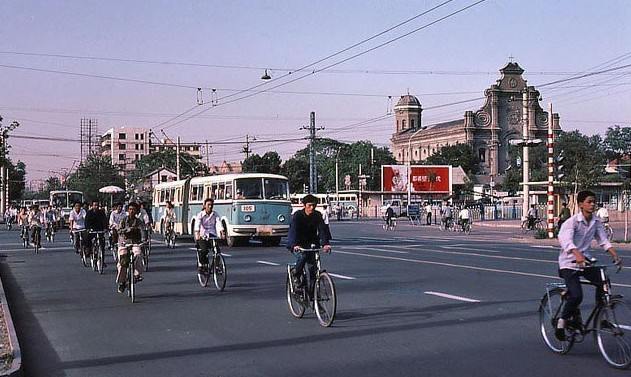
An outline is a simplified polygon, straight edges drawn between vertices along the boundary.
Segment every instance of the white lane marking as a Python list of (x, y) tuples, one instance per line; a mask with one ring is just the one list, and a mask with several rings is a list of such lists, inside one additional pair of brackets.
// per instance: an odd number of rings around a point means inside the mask
[[(507, 270), (487, 268), (465, 265), (461, 265), (441, 262), (427, 261), (400, 257), (379, 255), (345, 251), (339, 251), (338, 249), (337, 254), (343, 254), (368, 257), (369, 258), (385, 259), (392, 260), (422, 264), (436, 265), (450, 267), (483, 271), (526, 276), (560, 280), (561, 278), (557, 276), (532, 273), (511, 270)], [(622, 287), (631, 288), (630, 284), (613, 283), (612, 285)], [(492, 258), (497, 256), (488, 256)]]
[(272, 262), (264, 261), (259, 260), (258, 262), (257, 260), (257, 263), (266, 265), (275, 266), (280, 266), (280, 264)]
[(225, 256), (231, 257), (232, 255), (232, 254), (221, 252), (222, 255)]
[(467, 302), (471, 302), (476, 303), (481, 301), (473, 299), (472, 299), (460, 296), (457, 296), (444, 293), (430, 291), (426, 291), (425, 294), (437, 296), (450, 299), (462, 301)]
[(348, 280), (354, 280), (357, 278), (348, 276), (328, 272), (327, 272), (329, 275), (338, 278)]
[[(469, 247), (464, 247), (464, 249), (469, 250), (477, 251), (481, 251), (493, 253), (500, 253), (500, 251), (487, 249), (481, 249)], [(455, 249), (459, 250), (463, 249), (463, 247), (447, 246), (439, 246), (440, 248), (449, 249)]]
[(537, 248), (554, 249), (558, 249), (558, 247), (549, 245), (530, 245), (531, 248)]
[(368, 246), (345, 246), (342, 248), (346, 249), (361, 250), (371, 250), (380, 251), (399, 254), (407, 254), (410, 252), (405, 251), (401, 251), (386, 249), (376, 247)]

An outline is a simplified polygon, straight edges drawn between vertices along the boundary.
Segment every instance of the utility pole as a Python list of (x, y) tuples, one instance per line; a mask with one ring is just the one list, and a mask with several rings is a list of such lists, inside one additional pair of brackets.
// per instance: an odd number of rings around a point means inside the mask
[(523, 107), (522, 112), (522, 121), (523, 157), (523, 194), (522, 217), (526, 217), (530, 206), (529, 205), (529, 148), (527, 140), (529, 139), (528, 114), (528, 102), (529, 98), (528, 87), (526, 87), (522, 94), (522, 103)]
[(210, 166), (210, 149), (209, 145), (208, 140), (205, 140), (206, 152), (206, 163), (209, 168)]
[(309, 147), (309, 165), (310, 169), (309, 186), (309, 193), (317, 193), (317, 170), (315, 158), (314, 142), (316, 138), (316, 131), (325, 129), (321, 127), (316, 128), (315, 112), (310, 112), (310, 127), (301, 127), (301, 129), (306, 129), (310, 131), (309, 140), (310, 140)]
[(178, 180), (179, 181), (181, 176), (180, 159), (180, 138), (178, 135), (177, 139), (176, 148), (176, 180)]
[(242, 150), (242, 154), (243, 152), (246, 156), (246, 159), (249, 158), (250, 153), (252, 152), (250, 148), (250, 143), (251, 141), (255, 141), (257, 139), (254, 137), (250, 138), (249, 135), (246, 134), (246, 141), (245, 145)]
[(547, 166), (548, 170), (547, 211), (547, 232), (550, 239), (554, 238), (554, 163), (555, 165), (554, 156), (554, 139), (552, 103), (549, 104), (548, 125), (548, 140), (547, 138), (548, 159)]

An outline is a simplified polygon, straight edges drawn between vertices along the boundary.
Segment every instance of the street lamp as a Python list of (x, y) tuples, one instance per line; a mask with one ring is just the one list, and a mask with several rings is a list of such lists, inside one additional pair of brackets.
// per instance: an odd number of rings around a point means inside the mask
[(411, 177), (411, 141), (413, 137), (419, 133), (427, 128), (427, 126), (420, 126), (419, 129), (412, 133), (408, 139), (408, 149), (407, 172), (407, 201), (409, 206), (411, 202), (411, 184), (412, 186)]

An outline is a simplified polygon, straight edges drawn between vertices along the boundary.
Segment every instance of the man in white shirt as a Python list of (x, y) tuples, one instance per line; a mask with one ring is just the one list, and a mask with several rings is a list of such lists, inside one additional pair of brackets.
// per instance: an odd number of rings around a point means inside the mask
[(121, 221), (125, 218), (127, 214), (122, 211), (122, 205), (119, 203), (115, 203), (109, 218), (109, 227), (111, 231), (111, 244), (113, 249), (114, 245), (118, 244), (118, 232), (120, 228)]
[(207, 198), (204, 202), (203, 210), (198, 213), (195, 218), (194, 231), (194, 236), (197, 243), (198, 261), (198, 272), (203, 273), (205, 272), (203, 268), (204, 265), (208, 265), (208, 254), (209, 250), (212, 245), (210, 240), (207, 238), (218, 238), (220, 235), (223, 239), (223, 230), (222, 225), (216, 212), (213, 211), (214, 201), (212, 198)]
[(470, 211), (467, 207), (463, 207), (459, 212), (458, 218), (463, 231), (464, 231), (466, 224), (469, 224), (471, 215)]
[(609, 221), (609, 216), (608, 209), (601, 204), (603, 203), (600, 203), (599, 206), (600, 207), (596, 213), (596, 216), (600, 218), (603, 223), (608, 223)]
[(432, 206), (429, 202), (425, 204), (426, 221), (426, 225), (431, 225), (432, 217)]
[(78, 242), (79, 238), (85, 241), (87, 236), (85, 226), (85, 221), (86, 211), (82, 207), (81, 203), (77, 201), (74, 206), (69, 215), (70, 231), (72, 238), (73, 236), (75, 251), (78, 255), (80, 242)]
[(601, 276), (598, 269), (585, 267), (586, 259), (591, 258), (590, 248), (592, 240), (596, 240), (598, 244), (612, 256), (615, 264), (622, 266), (622, 261), (608, 240), (604, 227), (599, 217), (593, 215), (595, 208), (595, 194), (590, 191), (582, 191), (576, 196), (580, 211), (562, 224), (558, 237), (561, 248), (558, 260), (559, 264), (559, 276), (564, 279), (567, 287), (566, 302), (557, 325), (556, 337), (561, 340), (565, 340), (565, 329), (567, 322), (573, 319), (577, 324), (580, 320), (580, 312), (579, 308), (583, 295), (580, 278), (583, 277), (596, 285), (596, 298), (597, 302), (603, 295), (603, 290)]

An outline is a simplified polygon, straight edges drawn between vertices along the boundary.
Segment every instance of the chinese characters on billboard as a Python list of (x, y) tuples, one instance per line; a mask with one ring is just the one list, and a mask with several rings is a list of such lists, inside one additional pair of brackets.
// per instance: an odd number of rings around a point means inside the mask
[(402, 165), (382, 165), (382, 191), (405, 192), (408, 190), (408, 184), (411, 184), (410, 189), (411, 193), (451, 193), (452, 187), (452, 177), (451, 166), (441, 166), (425, 165), (409, 166), (409, 178), (408, 176), (408, 166)]

